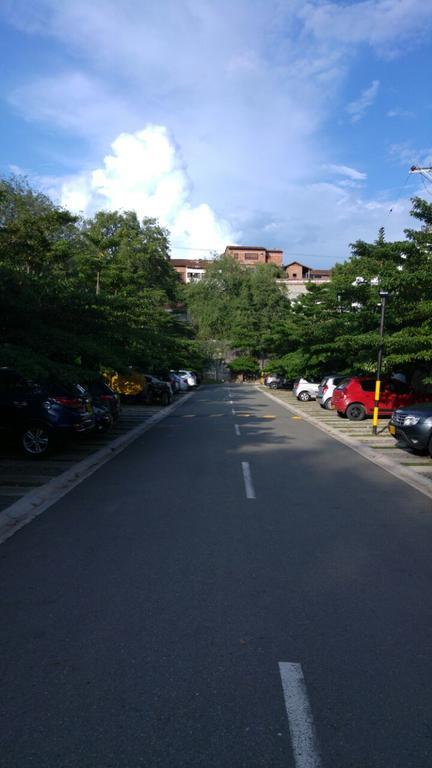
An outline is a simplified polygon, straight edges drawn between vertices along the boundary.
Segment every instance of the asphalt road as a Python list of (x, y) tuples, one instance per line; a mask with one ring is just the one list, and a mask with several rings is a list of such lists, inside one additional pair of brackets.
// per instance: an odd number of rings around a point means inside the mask
[[(204, 387), (176, 411), (0, 547), (0, 768), (295, 768), (429, 768), (432, 764), (432, 501), (249, 387)], [(306, 687), (295, 684), (292, 664), (300, 665)], [(284, 690), (280, 670), (288, 673)]]

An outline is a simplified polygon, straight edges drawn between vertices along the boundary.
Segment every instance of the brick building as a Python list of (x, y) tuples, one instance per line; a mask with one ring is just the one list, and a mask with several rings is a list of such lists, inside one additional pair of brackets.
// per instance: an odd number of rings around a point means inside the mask
[(283, 267), (285, 273), (285, 277), (277, 281), (281, 288), (285, 291), (289, 298), (294, 299), (307, 292), (307, 283), (323, 284), (330, 281), (331, 277), (331, 270), (325, 269), (317, 269), (309, 267), (299, 262), (295, 261)]
[(199, 259), (194, 260), (192, 259), (171, 259), (171, 264), (179, 276), (180, 282), (189, 283), (199, 281), (203, 276), (210, 262), (209, 260)]
[[(224, 254), (232, 257), (239, 263), (247, 267), (254, 267), (260, 264), (274, 264), (282, 269), (282, 275), (277, 281), (280, 287), (289, 298), (293, 299), (307, 292), (307, 283), (323, 284), (331, 280), (331, 270), (313, 268), (296, 261), (291, 262), (283, 267), (283, 251), (278, 249), (267, 249), (262, 247), (242, 246), (227, 246)], [(178, 274), (181, 281), (185, 283), (198, 282), (203, 276), (212, 260), (202, 259), (171, 259), (171, 263)]]
[(279, 267), (282, 267), (283, 255), (283, 251), (278, 249), (267, 249), (262, 247), (242, 246), (231, 246), (226, 247), (224, 254), (231, 256), (238, 261), (238, 262), (247, 266), (255, 266), (258, 264), (272, 263)]

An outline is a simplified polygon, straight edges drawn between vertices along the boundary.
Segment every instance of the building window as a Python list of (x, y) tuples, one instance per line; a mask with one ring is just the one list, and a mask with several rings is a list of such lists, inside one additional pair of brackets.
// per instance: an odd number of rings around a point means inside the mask
[(258, 254), (256, 253), (248, 253), (244, 255), (245, 260), (258, 260)]
[(297, 273), (293, 273), (292, 276), (292, 278), (297, 278)]

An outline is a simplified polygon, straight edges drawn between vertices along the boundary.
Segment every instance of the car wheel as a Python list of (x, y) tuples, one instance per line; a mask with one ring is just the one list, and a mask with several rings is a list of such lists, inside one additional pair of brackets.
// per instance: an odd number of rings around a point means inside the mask
[(297, 397), (299, 401), (306, 402), (312, 399), (311, 398), (310, 394), (306, 391), (301, 391), (298, 395)]
[(331, 398), (329, 398), (324, 402), (324, 406), (323, 407), (327, 410), (332, 410), (332, 402)]
[(276, 390), (278, 387), (277, 383), (276, 382), (272, 382), (268, 385), (270, 389)]
[(42, 458), (48, 454), (53, 448), (54, 439), (52, 431), (46, 425), (36, 423), (32, 424), (28, 424), (23, 430), (21, 434), (20, 441), (21, 448), (25, 455), (34, 458)]
[(356, 421), (360, 421), (366, 419), (366, 411), (364, 407), (361, 403), (353, 403), (348, 406), (346, 411), (346, 415), (349, 420)]
[(162, 393), (161, 400), (161, 405), (165, 407), (166, 406), (168, 406), (170, 402), (170, 398), (169, 393), (165, 391), (165, 392)]

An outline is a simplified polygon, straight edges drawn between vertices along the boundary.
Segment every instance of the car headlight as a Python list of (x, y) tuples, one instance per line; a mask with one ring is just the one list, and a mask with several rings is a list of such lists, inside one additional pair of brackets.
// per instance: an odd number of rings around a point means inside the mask
[(426, 427), (431, 428), (432, 426), (432, 417), (428, 417), (430, 418), (425, 419), (424, 424)]
[(404, 426), (411, 426), (415, 425), (419, 422), (420, 418), (421, 417), (413, 416), (406, 416), (404, 420)]

